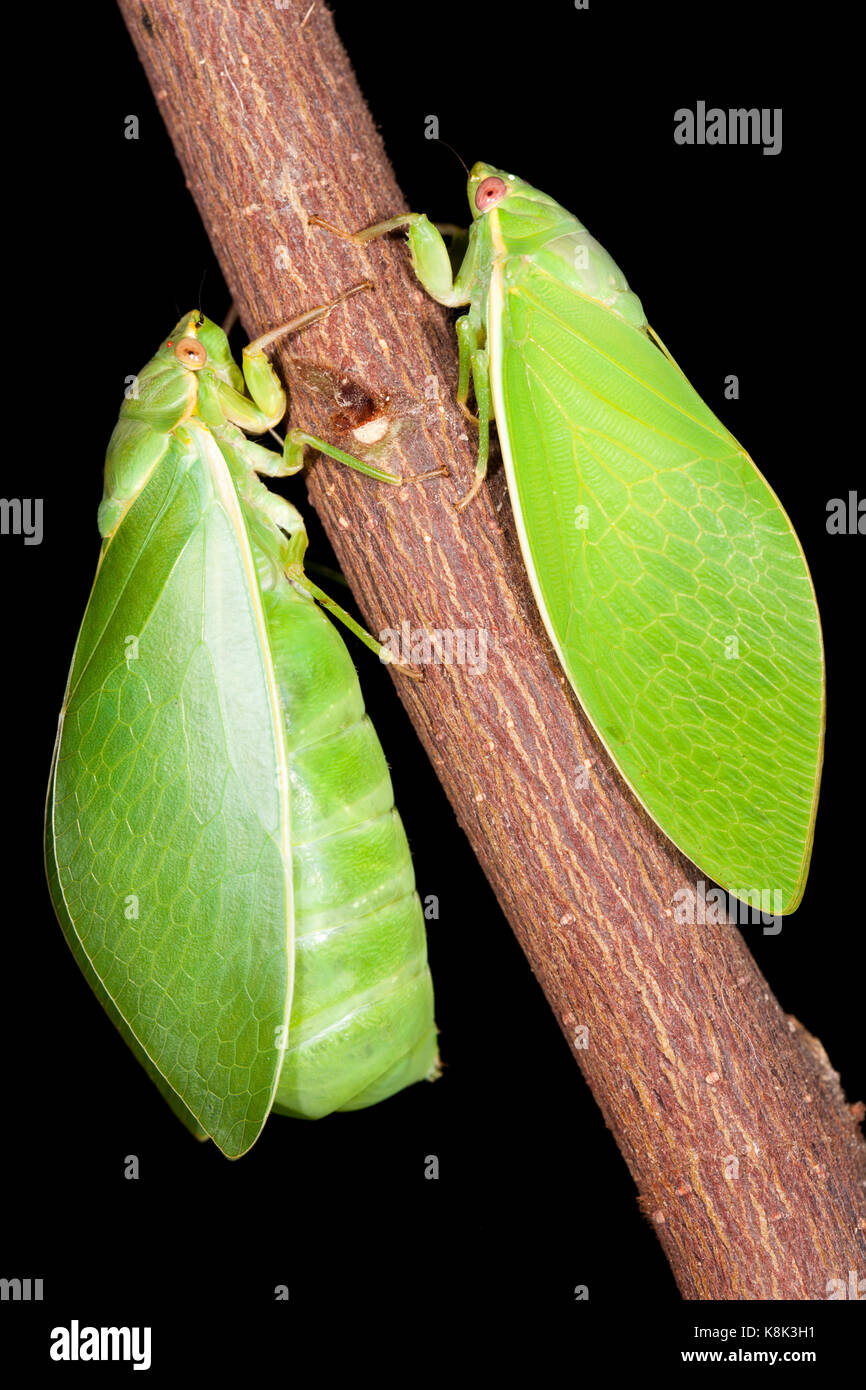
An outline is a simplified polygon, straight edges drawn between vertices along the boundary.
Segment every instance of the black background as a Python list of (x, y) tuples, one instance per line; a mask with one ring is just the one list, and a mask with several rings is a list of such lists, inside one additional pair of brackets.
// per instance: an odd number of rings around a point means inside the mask
[[(48, 1368), (48, 1330), (71, 1319), (153, 1325), (158, 1366), (213, 1372), (310, 1336), (325, 1368), (356, 1316), (368, 1319), (364, 1358), (382, 1363), (395, 1323), (446, 1349), (458, 1320), (494, 1321), (500, 1346), (543, 1323), (573, 1331), (576, 1351), (608, 1352), (624, 1368), (674, 1364), (695, 1323), (756, 1321), (742, 1309), (684, 1307), (621, 1157), (427, 763), (385, 671), (359, 647), (353, 649), (370, 711), (382, 733), (423, 896), (437, 894), (442, 914), (428, 932), (446, 1074), (436, 1087), (418, 1086), (375, 1109), (307, 1125), (274, 1118), (253, 1151), (236, 1165), (187, 1137), (90, 996), (54, 921), (41, 864), (41, 817), (57, 714), (96, 559), (102, 457), (124, 387), (180, 313), (198, 300), (219, 321), (229, 299), (119, 14), (107, 2), (33, 28), (28, 100), (7, 141), (8, 221), (18, 245), (9, 291), (13, 358), (5, 380), (6, 495), (45, 497), (45, 537), (40, 547), (3, 537), (7, 798), (3, 1042), (3, 1274), (45, 1278), (44, 1305), (3, 1305), (3, 1322), (32, 1363)], [(776, 938), (747, 927), (747, 940), (783, 1005), (823, 1041), (852, 1102), (864, 1094), (861, 1009), (863, 950), (859, 873), (860, 627), (855, 565), (863, 539), (826, 533), (826, 501), (862, 484), (862, 446), (847, 406), (860, 395), (839, 336), (861, 296), (846, 266), (858, 234), (849, 224), (843, 81), (828, 71), (847, 45), (830, 11), (810, 13), (808, 34), (781, 5), (703, 7), (538, 0), (518, 11), (470, 0), (455, 8), (346, 0), (331, 7), (410, 204), (442, 221), (466, 222), (463, 173), (450, 151), (423, 136), (428, 114), (470, 165), (478, 157), (522, 175), (579, 214), (624, 269), (656, 328), (704, 397), (758, 460), (795, 522), (816, 582), (827, 647), (829, 711), (826, 764), (811, 876), (803, 904)], [(784, 150), (675, 146), (673, 112), (700, 99), (713, 106), (784, 107)], [(824, 1326), (814, 1310), (767, 1308), (756, 1320)], [(298, 484), (289, 492), (309, 517), (312, 555), (328, 563), (328, 546)], [(724, 402), (723, 381), (735, 372), (741, 399)], [(423, 1179), (427, 1154), (440, 1157), (440, 1180)], [(127, 1154), (139, 1156), (141, 1179), (123, 1179)], [(140, 116), (140, 140), (123, 138), (127, 115)], [(274, 1285), (289, 1285), (289, 1304), (273, 1302)]]

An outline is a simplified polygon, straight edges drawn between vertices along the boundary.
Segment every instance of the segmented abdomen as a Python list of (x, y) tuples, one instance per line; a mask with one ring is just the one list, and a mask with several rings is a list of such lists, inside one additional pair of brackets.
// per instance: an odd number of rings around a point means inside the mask
[(341, 637), (322, 611), (286, 583), (263, 595), (286, 726), (289, 769), (295, 915), (295, 982), (288, 1043), (274, 1106), (280, 1112), (314, 1119), (337, 1109), (355, 1109), (371, 1104), (436, 1071), (432, 983), (427, 965), (424, 921), (404, 830), (394, 806), (392, 785), (382, 749), (364, 706), (354, 666)]

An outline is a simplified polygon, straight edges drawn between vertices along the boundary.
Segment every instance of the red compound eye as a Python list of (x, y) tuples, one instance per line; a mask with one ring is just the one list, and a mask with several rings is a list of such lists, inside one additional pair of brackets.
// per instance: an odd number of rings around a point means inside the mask
[(175, 358), (184, 365), (196, 371), (207, 363), (207, 352), (203, 345), (191, 337), (183, 337), (174, 347)]
[(476, 208), (481, 212), (485, 212), (499, 202), (505, 195), (507, 191), (507, 186), (503, 179), (496, 176), (491, 176), (483, 180), (476, 190), (475, 199)]

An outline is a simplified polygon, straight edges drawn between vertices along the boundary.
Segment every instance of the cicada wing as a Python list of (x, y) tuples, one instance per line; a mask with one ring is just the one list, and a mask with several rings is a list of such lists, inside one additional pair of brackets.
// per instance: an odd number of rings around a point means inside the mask
[(183, 443), (174, 442), (104, 548), (75, 653), (60, 724), (47, 811), (46, 839), (49, 874), (62, 926), (71, 927), (93, 979), (147, 1059), (198, 1123), (230, 1157), (242, 1154), (255, 1141), (270, 1110), (285, 1049), (292, 980), (292, 883), (285, 745), (281, 715), (255, 570), (238, 500), (222, 458), (207, 431), (191, 430)]
[(647, 335), (527, 259), (513, 258), (494, 271), (487, 326), (496, 417), (525, 562), (547, 631), (585, 711), (632, 790), (663, 831), (700, 869), (736, 896), (772, 902), (774, 911), (791, 911), (801, 899), (811, 851), (823, 749), (824, 673), (821, 630), (814, 590), (800, 543), (779, 501), (752, 461), (706, 406), (671, 359)]
[[(57, 917), (67, 942), (78, 965), (108, 1016), (175, 1114), (198, 1140), (207, 1140), (209, 1136), (180, 1098), (154, 1066), (137, 1041), (93, 970), (75, 931), (74, 925), (67, 911), (60, 884), (50, 831), (50, 822), (46, 818), (46, 833), (45, 858), (49, 890)], [(53, 769), (51, 786), (53, 789)]]

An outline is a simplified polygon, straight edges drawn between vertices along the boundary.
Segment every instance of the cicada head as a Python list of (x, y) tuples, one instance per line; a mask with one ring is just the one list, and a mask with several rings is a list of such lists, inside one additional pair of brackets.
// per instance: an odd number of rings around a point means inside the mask
[(188, 371), (199, 372), (206, 369), (217, 378), (240, 392), (244, 391), (243, 375), (233, 358), (226, 335), (222, 329), (197, 309), (183, 316), (160, 348), (156, 358), (164, 360), (166, 364), (176, 364)]

